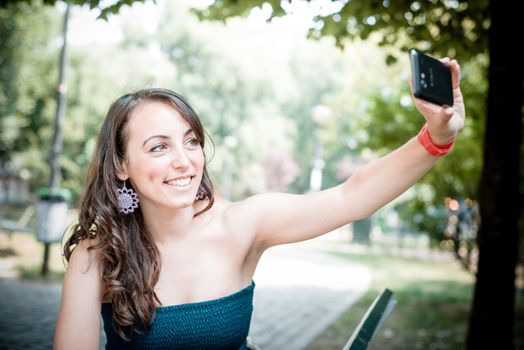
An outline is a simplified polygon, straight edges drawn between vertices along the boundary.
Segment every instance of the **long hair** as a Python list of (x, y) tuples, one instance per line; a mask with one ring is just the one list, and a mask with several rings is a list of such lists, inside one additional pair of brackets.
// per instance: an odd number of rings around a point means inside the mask
[[(155, 302), (160, 302), (154, 290), (160, 271), (159, 252), (145, 226), (140, 208), (127, 215), (120, 212), (118, 201), (117, 190), (122, 184), (117, 175), (125, 159), (128, 121), (136, 108), (146, 102), (161, 101), (173, 106), (189, 124), (202, 148), (204, 149), (205, 133), (199, 118), (193, 109), (183, 97), (172, 91), (157, 88), (140, 90), (134, 93), (124, 95), (115, 101), (110, 107), (98, 136), (96, 147), (87, 175), (86, 188), (79, 204), (78, 223), (72, 226), (72, 233), (64, 246), (64, 256), (68, 262), (74, 246), (83, 240), (96, 238), (98, 243), (89, 246), (88, 251), (98, 249), (101, 253), (101, 278), (104, 289), (104, 299), (110, 300), (120, 336), (129, 341), (128, 335), (150, 328), (155, 315)], [(208, 206), (194, 215), (199, 215), (211, 208), (214, 202), (213, 186), (205, 164), (199, 190), (208, 198)]]

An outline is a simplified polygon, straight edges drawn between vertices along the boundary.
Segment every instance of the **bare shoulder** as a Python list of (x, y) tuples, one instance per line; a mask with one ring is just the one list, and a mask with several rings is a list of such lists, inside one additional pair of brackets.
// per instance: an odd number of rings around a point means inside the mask
[(256, 206), (254, 205), (256, 201), (253, 196), (240, 201), (230, 202), (231, 201), (221, 200), (220, 203), (220, 208), (221, 215), (226, 223), (230, 225), (236, 226), (241, 225), (241, 226), (248, 225), (251, 220), (251, 214), (253, 210)]
[(74, 248), (70, 257), (64, 278), (61, 306), (56, 328), (54, 342), (54, 349), (99, 349), (100, 307), (102, 300), (102, 294), (100, 268), (100, 255), (99, 250), (88, 249), (98, 241), (91, 239), (79, 242)]
[(98, 238), (94, 238), (92, 239), (86, 239), (81, 241), (74, 247), (68, 262), (67, 271), (71, 271), (80, 272), (81, 274), (98, 275), (100, 267), (100, 263), (101, 253), (99, 249), (94, 249), (90, 247), (93, 247), (100, 242)]
[(237, 239), (231, 242), (237, 242), (235, 243), (249, 246), (252, 243), (254, 234), (253, 229), (252, 220), (250, 220), (249, 210), (249, 206), (246, 206), (246, 200), (235, 202), (226, 200), (218, 197), (213, 206), (214, 211), (213, 216), (220, 224), (222, 226), (228, 237), (236, 237)]
[(269, 208), (275, 209), (277, 213), (281, 212), (276, 208), (281, 194), (273, 193), (262, 193), (248, 197), (240, 201), (228, 203), (224, 211), (224, 216), (226, 224), (234, 231), (238, 232), (249, 245), (258, 252), (263, 251), (259, 235), (259, 231), (261, 224), (271, 216)]
[(238, 223), (244, 223), (250, 226), (256, 226), (258, 218), (263, 217), (268, 208), (274, 208), (282, 199), (297, 196), (292, 194), (280, 193), (262, 193), (253, 195), (241, 201), (229, 203), (229, 204), (225, 213), (227, 217), (233, 219)]
[(66, 269), (62, 293), (62, 311), (69, 312), (75, 308), (85, 308), (90, 307), (95, 309), (101, 304), (103, 293), (100, 263), (100, 250), (94, 249), (88, 249), (98, 241), (94, 239), (80, 241), (73, 250)]

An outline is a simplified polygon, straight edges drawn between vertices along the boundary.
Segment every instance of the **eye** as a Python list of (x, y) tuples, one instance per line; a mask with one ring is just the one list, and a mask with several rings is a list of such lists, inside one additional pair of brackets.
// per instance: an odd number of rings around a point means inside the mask
[(165, 144), (160, 144), (158, 145), (157, 145), (151, 148), (150, 151), (151, 152), (157, 153), (162, 151), (168, 148), (167, 147)]
[(200, 146), (200, 142), (196, 138), (192, 138), (188, 140), (187, 140), (185, 144), (190, 148), (196, 148)]

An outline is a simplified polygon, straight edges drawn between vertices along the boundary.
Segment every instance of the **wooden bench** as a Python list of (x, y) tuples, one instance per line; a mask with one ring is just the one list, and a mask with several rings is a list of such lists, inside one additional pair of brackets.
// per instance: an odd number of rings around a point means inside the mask
[(387, 288), (379, 294), (369, 308), (343, 349), (344, 350), (367, 350), (374, 337), (382, 326), (385, 320), (393, 310), (396, 304), (396, 300), (392, 299), (393, 293)]
[(35, 213), (35, 207), (32, 205), (28, 205), (24, 210), (18, 219), (15, 220), (11, 218), (0, 218), (0, 229), (4, 230), (10, 235), (16, 232), (30, 233), (34, 233), (35, 229), (29, 225), (30, 220), (31, 220)]

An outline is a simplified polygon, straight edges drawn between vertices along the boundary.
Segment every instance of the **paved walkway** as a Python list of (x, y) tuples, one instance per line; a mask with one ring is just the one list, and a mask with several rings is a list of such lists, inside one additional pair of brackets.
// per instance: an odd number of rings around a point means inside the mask
[[(254, 278), (256, 283), (253, 320), (250, 334), (255, 343), (263, 350), (279, 349), (296, 350), (305, 349), (321, 332), (366, 291), (370, 282), (370, 273), (365, 267), (325, 254), (311, 251), (307, 244), (302, 243), (271, 248), (262, 258)], [(60, 302), (61, 285), (49, 283), (20, 281), (12, 278), (0, 278), (0, 349), (50, 349)], [(101, 345), (106, 344), (102, 331)], [(350, 336), (352, 330), (347, 331)]]
[[(257, 345), (264, 350), (280, 349), (295, 350), (305, 349), (326, 327), (334, 321), (354, 302), (359, 299), (367, 289), (371, 280), (369, 270), (363, 266), (346, 260), (325, 254), (312, 252), (305, 243), (273, 247), (266, 252), (258, 266), (254, 279), (257, 284), (255, 291), (253, 321), (250, 334)], [(352, 331), (348, 330), (348, 339)]]

